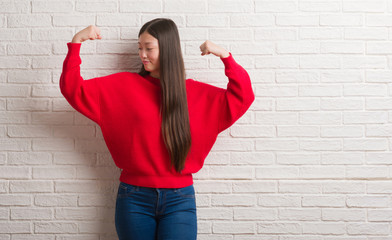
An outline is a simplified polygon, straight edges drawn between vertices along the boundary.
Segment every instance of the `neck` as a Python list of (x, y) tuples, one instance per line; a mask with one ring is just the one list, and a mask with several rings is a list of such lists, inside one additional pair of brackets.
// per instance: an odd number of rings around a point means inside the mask
[(159, 78), (159, 74), (158, 74), (151, 72), (150, 71), (150, 76), (156, 78), (160, 79)]

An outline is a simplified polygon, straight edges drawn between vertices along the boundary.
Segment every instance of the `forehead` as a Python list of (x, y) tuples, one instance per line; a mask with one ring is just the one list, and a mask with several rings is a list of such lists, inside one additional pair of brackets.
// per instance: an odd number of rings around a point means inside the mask
[(147, 32), (144, 32), (144, 33), (140, 35), (138, 42), (139, 44), (152, 45), (158, 44), (158, 40), (151, 35)]

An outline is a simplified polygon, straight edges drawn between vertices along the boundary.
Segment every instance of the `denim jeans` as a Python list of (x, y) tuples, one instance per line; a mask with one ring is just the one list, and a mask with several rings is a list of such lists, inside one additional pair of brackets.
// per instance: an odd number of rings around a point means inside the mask
[(182, 188), (151, 188), (132, 185), (120, 182), (117, 195), (115, 217), (115, 225), (119, 240), (196, 240), (197, 236), (197, 219), (195, 194), (193, 185)]

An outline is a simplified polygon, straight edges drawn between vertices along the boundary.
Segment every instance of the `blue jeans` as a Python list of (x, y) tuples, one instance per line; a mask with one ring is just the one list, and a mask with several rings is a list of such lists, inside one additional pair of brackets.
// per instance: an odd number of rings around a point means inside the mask
[(117, 195), (115, 217), (115, 225), (119, 240), (197, 240), (197, 219), (195, 193), (192, 185), (182, 188), (151, 188), (132, 185), (120, 182)]

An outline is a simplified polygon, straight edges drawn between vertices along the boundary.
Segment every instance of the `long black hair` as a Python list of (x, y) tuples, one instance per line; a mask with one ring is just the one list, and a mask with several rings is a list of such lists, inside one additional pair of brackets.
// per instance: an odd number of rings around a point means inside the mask
[[(161, 108), (162, 120), (161, 129), (163, 137), (171, 159), (171, 164), (177, 172), (181, 173), (185, 165), (185, 161), (191, 146), (191, 138), (187, 100), (184, 63), (181, 48), (178, 30), (176, 24), (171, 19), (163, 18), (156, 18), (144, 24), (140, 30), (138, 37), (146, 31), (151, 35), (158, 40), (159, 48), (159, 59), (160, 67), (159, 71), (161, 90)], [(139, 74), (143, 76), (149, 74), (142, 65)]]

